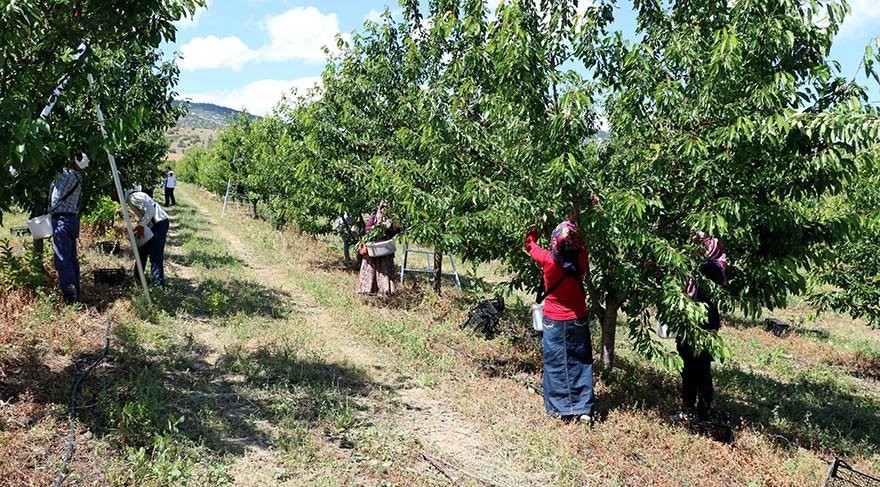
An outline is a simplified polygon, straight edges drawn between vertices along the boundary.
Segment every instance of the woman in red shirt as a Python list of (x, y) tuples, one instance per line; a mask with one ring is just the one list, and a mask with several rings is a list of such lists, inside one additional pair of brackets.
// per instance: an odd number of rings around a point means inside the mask
[(576, 225), (570, 219), (560, 223), (552, 233), (550, 239), (550, 252), (537, 244), (540, 233), (534, 228), (526, 235), (524, 250), (542, 267), (544, 283), (547, 294), (544, 302), (543, 335), (543, 394), (546, 411), (553, 416), (590, 422), (593, 416), (595, 399), (593, 389), (593, 364), (590, 332), (587, 320), (588, 314), (583, 283), (588, 267), (588, 255), (582, 238), (578, 232)]

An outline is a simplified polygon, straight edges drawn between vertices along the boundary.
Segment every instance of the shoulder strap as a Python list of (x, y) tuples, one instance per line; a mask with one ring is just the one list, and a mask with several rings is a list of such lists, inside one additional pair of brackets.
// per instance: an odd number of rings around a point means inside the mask
[(538, 293), (536, 297), (536, 303), (539, 304), (543, 302), (546, 297), (559, 287), (564, 280), (569, 277), (578, 281), (580, 289), (581, 289), (584, 296), (586, 299), (586, 292), (583, 283), (568, 274), (563, 274), (563, 276), (553, 284), (550, 288), (545, 291), (544, 288), (544, 281), (542, 277), (541, 282), (541, 289)]
[(558, 280), (548, 289), (544, 290), (544, 280), (542, 276), (541, 283), (541, 289), (538, 293), (536, 299), (536, 303), (541, 304), (547, 296), (557, 289), (560, 284), (564, 281), (567, 276), (566, 274), (562, 274), (564, 275)]
[(71, 196), (74, 191), (78, 188), (81, 182), (81, 176), (77, 175), (77, 180), (75, 184), (57, 203), (48, 210), (48, 214), (50, 214), (59, 206)]

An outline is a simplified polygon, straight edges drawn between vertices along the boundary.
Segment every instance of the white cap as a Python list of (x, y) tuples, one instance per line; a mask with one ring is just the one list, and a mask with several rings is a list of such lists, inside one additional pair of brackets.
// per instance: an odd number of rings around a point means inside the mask
[(131, 195), (136, 192), (141, 192), (142, 188), (141, 189), (141, 185), (135, 185), (131, 188), (127, 189), (124, 193), (124, 197), (127, 202), (129, 200)]
[(75, 156), (74, 160), (76, 164), (80, 169), (84, 169), (88, 167), (90, 161), (88, 157), (85, 153), (80, 154), (82, 157), (78, 159)]

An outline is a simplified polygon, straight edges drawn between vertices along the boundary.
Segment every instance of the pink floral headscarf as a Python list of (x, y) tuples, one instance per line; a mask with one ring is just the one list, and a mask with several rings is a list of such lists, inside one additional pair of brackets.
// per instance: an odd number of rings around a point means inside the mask
[(567, 274), (576, 275), (584, 271), (580, 269), (579, 258), (582, 252), (586, 252), (585, 244), (574, 223), (568, 220), (560, 223), (553, 231), (550, 238), (550, 250), (555, 262), (564, 269)]

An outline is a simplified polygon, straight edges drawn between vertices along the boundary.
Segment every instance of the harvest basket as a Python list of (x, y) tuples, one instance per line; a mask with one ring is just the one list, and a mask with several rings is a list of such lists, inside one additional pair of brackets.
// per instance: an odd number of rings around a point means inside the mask
[(51, 237), (53, 235), (52, 216), (47, 214), (35, 217), (27, 220), (27, 225), (34, 239), (43, 239)]
[(368, 256), (373, 257), (379, 257), (394, 254), (396, 250), (396, 246), (393, 238), (388, 240), (375, 242), (368, 242), (365, 244), (367, 248)]
[(102, 268), (94, 270), (94, 279), (96, 284), (113, 285), (119, 285), (125, 282), (126, 278), (125, 270), (121, 268)]

